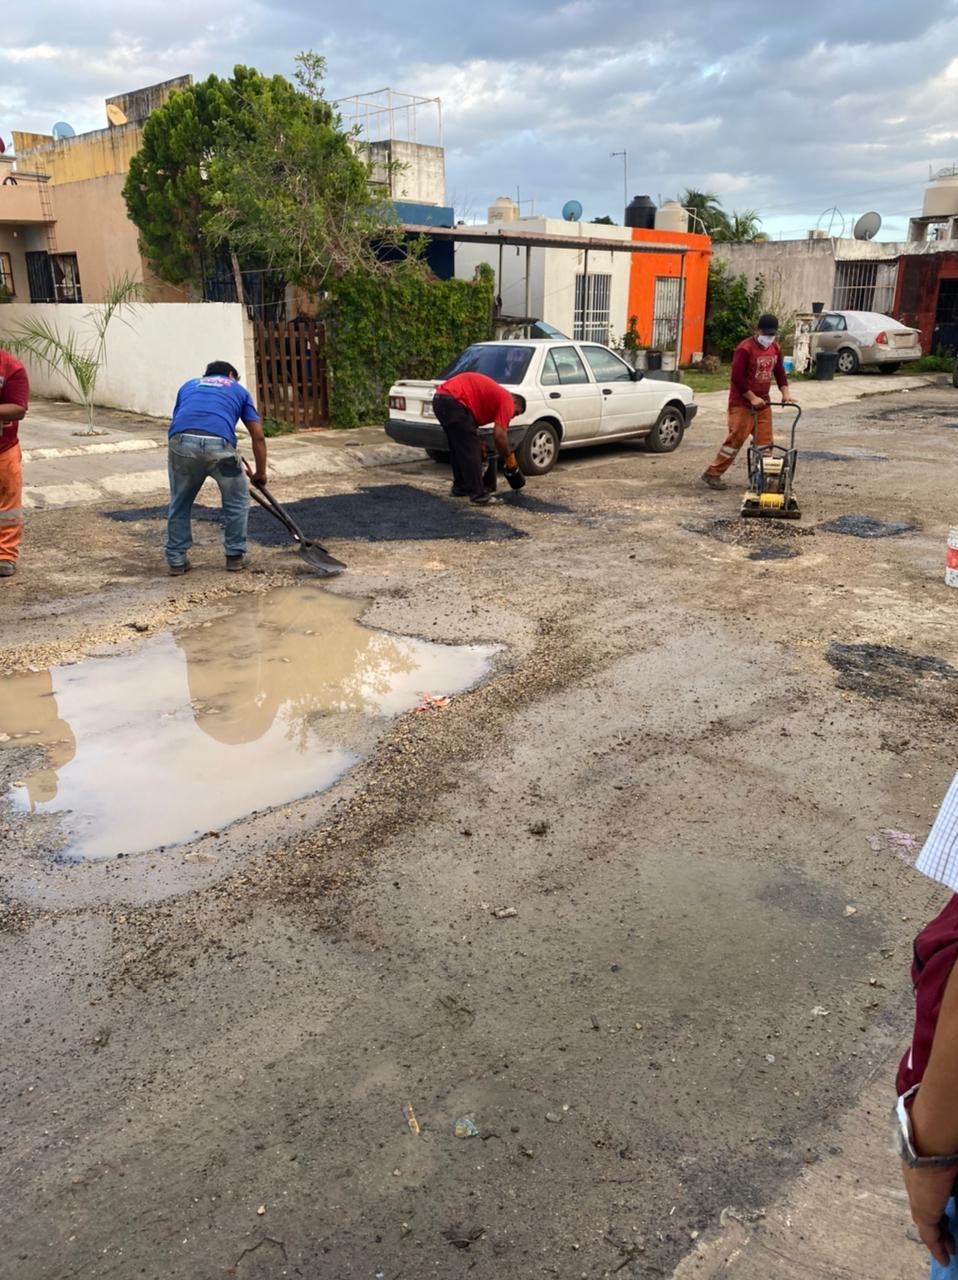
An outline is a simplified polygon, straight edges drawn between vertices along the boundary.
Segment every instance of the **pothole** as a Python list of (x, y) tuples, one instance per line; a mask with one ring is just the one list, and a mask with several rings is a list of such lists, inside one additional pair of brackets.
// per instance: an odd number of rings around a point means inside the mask
[(852, 450), (842, 453), (827, 451), (803, 451), (799, 453), (799, 462), (831, 462), (846, 463), (867, 461), (876, 462), (884, 462), (888, 460), (888, 456), (883, 454), (876, 454), (858, 450)]
[(136, 649), (67, 666), (6, 677), (0, 687), (0, 753), (35, 748), (18, 768), (7, 797), (17, 811), (58, 815), (63, 837), (60, 856), (68, 860), (99, 860), (180, 844), (204, 833), (220, 830), (243, 816), (325, 790), (374, 747), (388, 720), (421, 704), (435, 714), (445, 697), (474, 686), (490, 669), (495, 647), (448, 646), (374, 630), (357, 622), (364, 602), (328, 594), (312, 584), (245, 597), (219, 618), (149, 638)]
[(887, 522), (869, 516), (849, 515), (818, 524), (817, 528), (823, 531), (840, 535), (871, 539), (878, 538), (896, 537), (915, 530), (918, 526), (905, 522)]
[(827, 662), (839, 673), (838, 686), (876, 699), (894, 698), (931, 702), (946, 710), (958, 700), (958, 670), (941, 659), (927, 655), (916, 655), (894, 647), (870, 644), (847, 644), (832, 642), (826, 654)]
[(771, 540), (794, 540), (814, 535), (814, 528), (802, 525), (797, 522), (772, 519), (748, 519), (721, 517), (716, 519), (693, 523), (685, 523), (682, 527), (688, 531), (732, 545), (765, 545)]

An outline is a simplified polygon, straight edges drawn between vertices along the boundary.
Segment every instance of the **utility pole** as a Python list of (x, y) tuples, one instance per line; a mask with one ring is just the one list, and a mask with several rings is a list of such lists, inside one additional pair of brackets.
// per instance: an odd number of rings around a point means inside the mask
[(623, 161), (623, 180), (624, 190), (623, 213), (628, 204), (628, 175), (627, 150), (621, 150), (623, 151), (610, 153), (610, 158), (622, 157)]

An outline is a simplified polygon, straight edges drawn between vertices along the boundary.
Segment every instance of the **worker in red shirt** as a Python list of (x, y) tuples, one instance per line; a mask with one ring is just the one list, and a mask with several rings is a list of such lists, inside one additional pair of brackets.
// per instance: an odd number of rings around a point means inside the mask
[(433, 400), (433, 409), (449, 443), (453, 472), (452, 495), (468, 496), (473, 504), (482, 505), (489, 503), (492, 495), (484, 489), (482, 447), (478, 432), (480, 426), (493, 423), (493, 441), (498, 454), (505, 460), (507, 477), (511, 470), (520, 475), (517, 462), (510, 449), (506, 429), (513, 417), (524, 412), (526, 407), (524, 399), (508, 391), (490, 377), (476, 373), (462, 373), (451, 378), (437, 387)]
[(19, 422), (27, 412), (29, 396), (29, 383), (24, 366), (8, 352), (0, 349), (0, 578), (12, 577), (16, 571), (16, 562), (23, 531), (22, 480), (21, 452), (18, 437)]
[(775, 339), (780, 324), (774, 315), (764, 314), (759, 318), (753, 335), (741, 342), (733, 353), (728, 410), (728, 434), (714, 461), (702, 476), (703, 482), (712, 489), (723, 490), (728, 487), (722, 476), (732, 463), (754, 429), (756, 447), (767, 448), (773, 444), (772, 414), (768, 399), (773, 378), (781, 393), (783, 404), (797, 404), (789, 390), (780, 346)]

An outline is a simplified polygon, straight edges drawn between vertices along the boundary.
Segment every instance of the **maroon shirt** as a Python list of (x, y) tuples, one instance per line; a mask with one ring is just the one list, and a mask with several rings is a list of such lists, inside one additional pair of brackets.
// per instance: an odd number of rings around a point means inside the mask
[(435, 394), (449, 396), (471, 412), (478, 427), (492, 423), (505, 429), (516, 412), (512, 395), (494, 380), (482, 374), (464, 373), (451, 378), (437, 387)]
[[(29, 393), (29, 385), (27, 375), (23, 365), (7, 352), (0, 350), (0, 404), (16, 404), (26, 409), (28, 405)], [(3, 423), (3, 429), (0, 433), (0, 453), (13, 448), (18, 442), (19, 422)]]
[(785, 372), (781, 349), (777, 342), (773, 342), (767, 349), (760, 346), (753, 335), (740, 343), (733, 354), (731, 369), (731, 380), (728, 407), (751, 407), (746, 395), (747, 391), (767, 401), (773, 377), (780, 389), (787, 387), (787, 376)]
[(912, 970), (916, 1005), (914, 1029), (911, 1047), (899, 1066), (896, 1084), (897, 1092), (901, 1095), (920, 1082), (927, 1066), (946, 985), (958, 956), (958, 894), (955, 894), (939, 915), (926, 926), (915, 940)]

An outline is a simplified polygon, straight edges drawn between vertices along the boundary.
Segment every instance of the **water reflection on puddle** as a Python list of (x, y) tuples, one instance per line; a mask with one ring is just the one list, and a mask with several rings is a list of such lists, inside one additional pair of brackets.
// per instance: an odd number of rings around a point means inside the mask
[(61, 813), (68, 858), (101, 859), (184, 842), (200, 833), (220, 829), (245, 814), (321, 791), (371, 749), (386, 719), (416, 706), (423, 694), (452, 694), (471, 687), (488, 671), (495, 649), (481, 646), (444, 646), (372, 630), (356, 622), (363, 602), (330, 595), (314, 587), (296, 587), (245, 597), (216, 621), (147, 639), (134, 653), (84, 661), (72, 666), (8, 677), (0, 683), (0, 731), (11, 739), (0, 748), (7, 750), (33, 742), (44, 748), (44, 763), (15, 783), (8, 797), (21, 812)]

